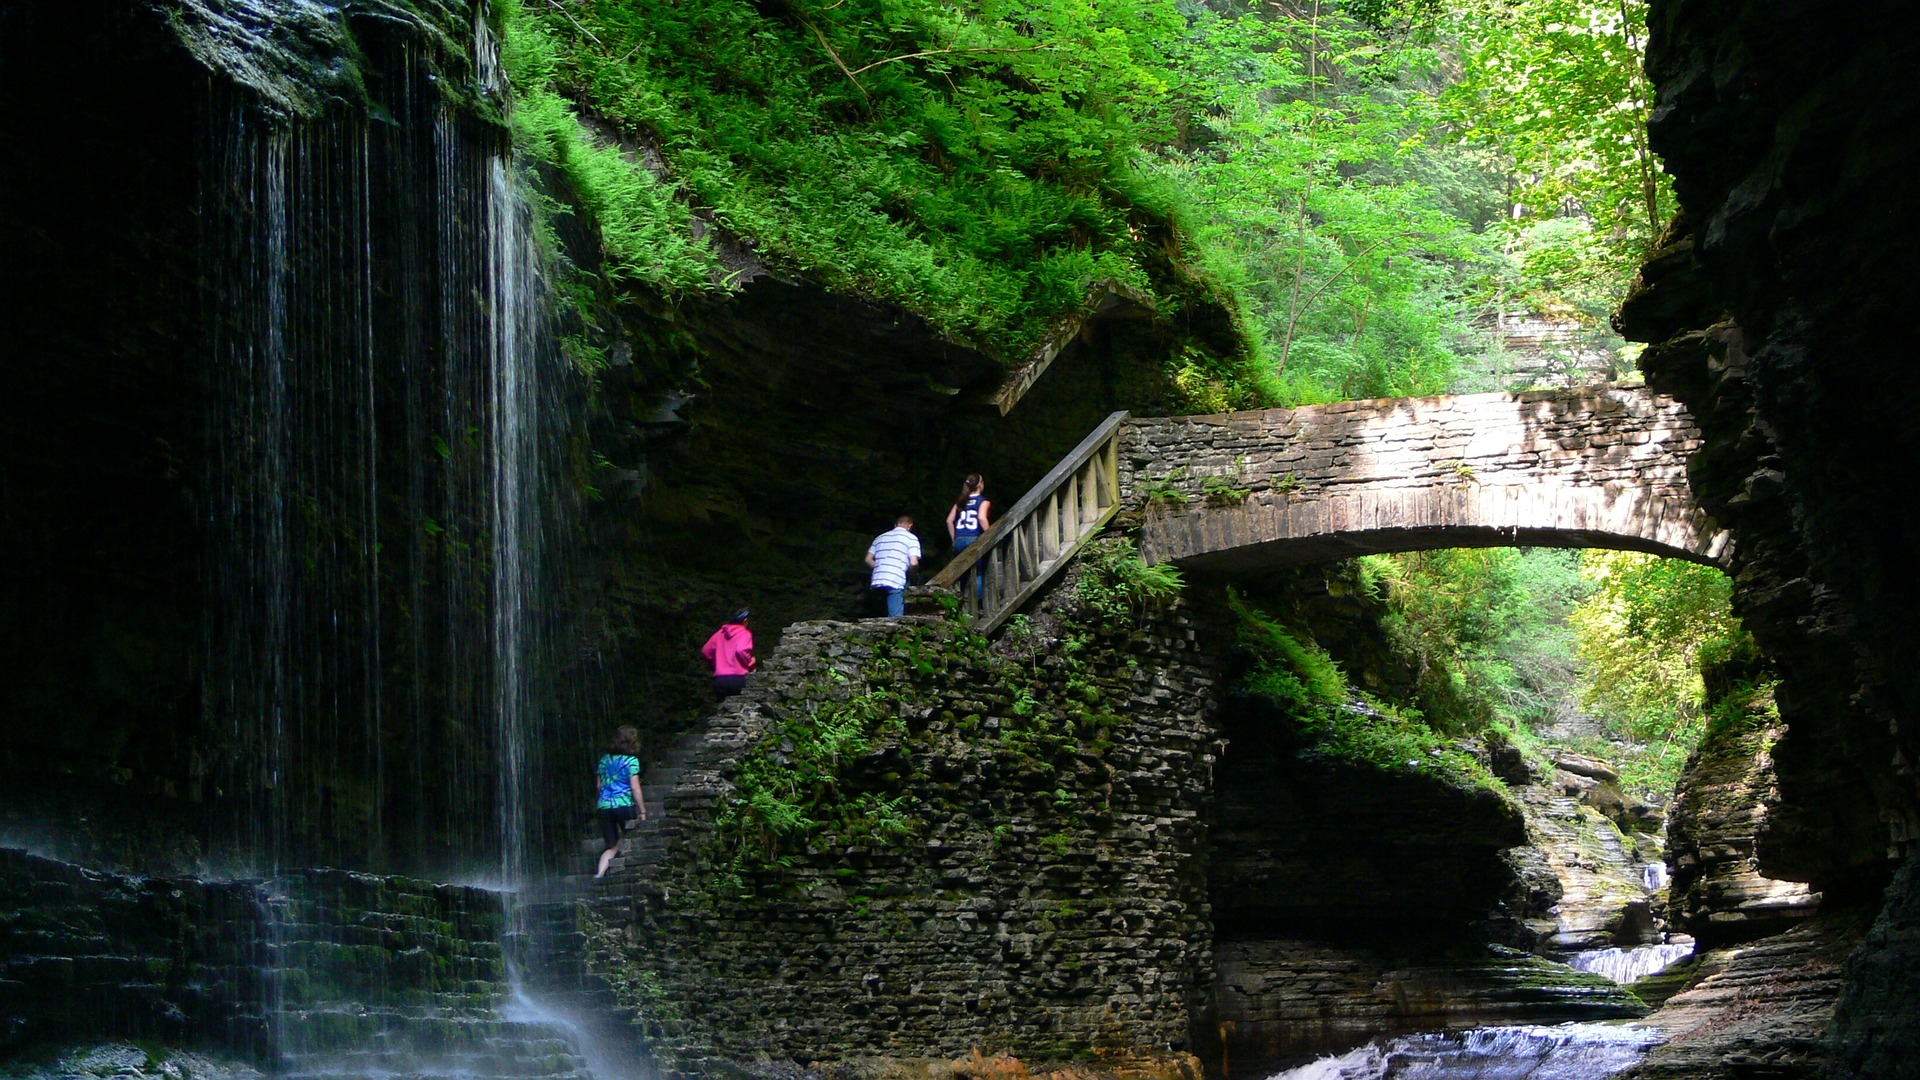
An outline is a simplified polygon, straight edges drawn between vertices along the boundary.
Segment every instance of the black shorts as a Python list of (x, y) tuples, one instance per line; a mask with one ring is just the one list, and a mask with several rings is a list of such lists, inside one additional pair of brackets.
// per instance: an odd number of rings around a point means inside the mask
[(739, 693), (744, 689), (747, 677), (743, 675), (716, 675), (715, 680), (716, 695), (720, 701)]
[(598, 813), (606, 848), (616, 847), (619, 841), (623, 825), (637, 817), (637, 808), (633, 806), (600, 808)]

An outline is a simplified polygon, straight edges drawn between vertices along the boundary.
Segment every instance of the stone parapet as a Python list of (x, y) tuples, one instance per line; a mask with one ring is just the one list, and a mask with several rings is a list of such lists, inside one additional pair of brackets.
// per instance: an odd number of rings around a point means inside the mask
[(1149, 559), (1230, 571), (1320, 562), (1375, 552), (1445, 547), (1514, 545), (1624, 548), (1720, 565), (1731, 555), (1728, 537), (1692, 498), (1686, 458), (1700, 443), (1692, 418), (1674, 399), (1635, 388), (1602, 387), (1576, 390), (1357, 401), (1296, 409), (1130, 420), (1122, 451), (1123, 500), (1140, 522), (1142, 551)]

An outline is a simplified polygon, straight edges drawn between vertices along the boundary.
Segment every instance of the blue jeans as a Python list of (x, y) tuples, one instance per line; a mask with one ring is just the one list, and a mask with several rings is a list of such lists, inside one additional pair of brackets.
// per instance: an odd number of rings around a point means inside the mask
[[(953, 538), (953, 550), (956, 557), (979, 539), (979, 535), (958, 537)], [(976, 576), (976, 599), (978, 603), (984, 604), (984, 564), (979, 564), (977, 568), (979, 572)]]
[(879, 587), (875, 586), (874, 590), (885, 594), (887, 616), (897, 618), (904, 615), (904, 589)]

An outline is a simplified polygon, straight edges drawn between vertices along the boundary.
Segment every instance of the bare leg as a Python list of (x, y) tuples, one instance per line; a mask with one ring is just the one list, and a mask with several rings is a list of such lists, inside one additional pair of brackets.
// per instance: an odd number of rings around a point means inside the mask
[(600, 857), (595, 877), (603, 877), (617, 851), (617, 846), (611, 846), (604, 850)]

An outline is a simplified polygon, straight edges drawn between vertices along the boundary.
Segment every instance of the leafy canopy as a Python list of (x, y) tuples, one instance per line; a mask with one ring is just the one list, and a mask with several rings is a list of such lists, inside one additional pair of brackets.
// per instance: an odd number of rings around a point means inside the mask
[[(1152, 251), (1139, 237), (1174, 212), (1168, 192), (1138, 167), (1141, 144), (1156, 135), (1152, 108), (1178, 74), (1166, 57), (1186, 26), (1172, 0), (997, 0), (954, 6), (909, 0), (804, 0), (756, 5), (733, 0), (572, 0), (565, 4), (511, 0), (502, 6), (507, 65), (519, 99), (535, 105), (536, 118), (520, 127), (530, 148), (576, 176), (598, 147), (653, 175), (639, 187), (664, 189), (753, 245), (764, 259), (835, 289), (897, 303), (928, 316), (940, 330), (1003, 356), (1021, 355), (1100, 281), (1113, 280), (1153, 294)], [(659, 218), (685, 233), (691, 213), (611, 192), (589, 200), (598, 214)], [(642, 270), (635, 277), (687, 288), (698, 275)], [(591, 116), (602, 128), (562, 132), (562, 112)]]

